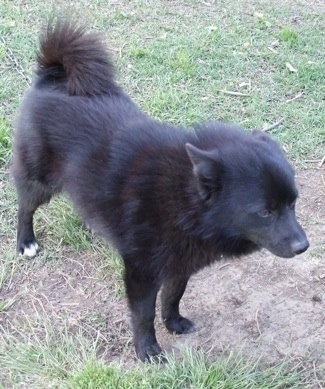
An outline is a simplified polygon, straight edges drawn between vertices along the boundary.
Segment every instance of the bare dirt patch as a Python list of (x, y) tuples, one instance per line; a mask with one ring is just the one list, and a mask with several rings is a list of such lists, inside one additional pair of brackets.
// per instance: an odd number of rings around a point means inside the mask
[[(297, 179), (301, 197), (298, 206), (298, 215), (307, 232), (311, 246), (307, 253), (293, 259), (278, 258), (265, 251), (244, 258), (219, 262), (201, 272), (192, 278), (182, 302), (182, 313), (196, 323), (196, 331), (185, 336), (171, 336), (164, 328), (157, 313), (157, 339), (167, 351), (176, 350), (184, 343), (193, 347), (207, 349), (217, 354), (223, 349), (240, 350), (247, 356), (261, 356), (266, 363), (273, 363), (287, 356), (295, 361), (308, 358), (310, 363), (318, 366), (325, 362), (325, 198), (324, 169), (309, 169), (299, 172)], [(106, 361), (122, 360), (127, 366), (135, 362), (129, 318), (125, 297), (119, 286), (123, 282), (104, 268), (99, 269), (95, 254), (77, 254), (66, 251), (58, 260), (40, 264), (37, 258), (24, 265), (19, 277), (15, 276), (5, 287), (2, 294), (4, 300), (15, 299), (14, 303), (0, 315), (0, 324), (10, 332), (28, 320), (32, 326), (41, 326), (42, 316), (49, 318), (57, 330), (68, 323), (70, 333), (81, 328), (86, 336), (95, 338), (100, 335), (101, 353)]]

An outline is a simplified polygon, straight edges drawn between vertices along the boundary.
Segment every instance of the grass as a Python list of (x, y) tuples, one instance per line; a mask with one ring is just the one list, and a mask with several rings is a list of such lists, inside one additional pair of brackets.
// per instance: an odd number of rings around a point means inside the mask
[[(147, 1), (106, 5), (99, 1), (82, 1), (83, 6), (76, 9), (71, 8), (70, 13), (84, 21), (90, 18), (93, 29), (107, 32), (108, 45), (114, 49), (113, 54), (119, 68), (119, 78), (139, 104), (152, 115), (160, 119), (190, 125), (199, 121), (218, 118), (242, 124), (246, 128), (258, 128), (275, 123), (281, 116), (285, 119), (284, 124), (271, 131), (285, 146), (293, 159), (301, 162), (311, 154), (321, 159), (324, 145), (324, 114), (323, 103), (325, 70), (322, 58), (325, 37), (322, 25), (322, 16), (312, 9), (299, 7), (288, 1), (279, 8), (262, 2), (246, 10), (244, 3), (239, 1), (236, 9), (230, 9), (226, 1), (221, 1), (215, 12), (197, 2), (193, 1), (170, 5), (165, 1), (151, 4)], [(37, 1), (30, 1), (28, 9), (19, 2), (15, 5), (8, 1), (3, 4), (2, 35), (2, 57), (6, 69), (1, 88), (3, 99), (10, 102), (4, 109), (4, 113), (10, 124), (22, 92), (31, 76), (31, 64), (34, 58), (35, 40), (40, 26), (55, 5), (51, 1), (44, 5)], [(223, 94), (221, 90), (237, 91), (249, 95), (241, 98)], [(291, 72), (285, 64), (290, 63), (298, 72)], [(33, 16), (37, 15), (31, 27), (26, 27)], [(291, 100), (302, 92), (301, 98)]]
[(239, 355), (223, 353), (216, 362), (211, 362), (208, 355), (202, 352), (184, 348), (181, 358), (171, 354), (167, 356), (168, 364), (161, 366), (137, 366), (125, 371), (118, 363), (109, 365), (98, 359), (96, 353), (100, 338), (99, 331), (92, 337), (85, 337), (84, 332), (79, 328), (72, 333), (67, 322), (60, 328), (55, 328), (51, 322), (51, 318), (43, 315), (32, 321), (28, 319), (16, 325), (15, 331), (7, 332), (3, 326), (0, 333), (0, 352), (2, 356), (2, 370), (5, 374), (4, 385), (10, 384), (19, 387), (19, 383), (24, 382), (25, 387), (40, 388), (64, 388), (79, 389), (94, 388), (98, 389), (111, 388), (157, 389), (170, 388), (174, 389), (191, 388), (249, 389), (304, 388), (301, 378), (303, 374), (299, 365), (290, 368), (287, 363), (282, 362), (275, 366), (264, 366), (262, 370), (256, 361), (244, 359)]
[(9, 126), (4, 118), (0, 118), (0, 164), (5, 165), (8, 161), (11, 154), (11, 131)]
[(59, 329), (55, 328), (51, 323), (51, 319), (43, 316), (33, 321), (29, 320), (20, 323), (16, 323), (15, 330), (8, 333), (2, 326), (0, 335), (1, 345), (0, 352), (3, 356), (2, 361), (2, 370), (5, 374), (4, 384), (13, 386), (18, 385), (23, 382), (31, 388), (49, 388), (60, 387), (69, 376), (71, 371), (78, 371), (91, 360), (95, 359), (96, 340), (90, 340), (81, 335), (81, 331), (77, 330), (72, 336), (65, 325)]
[(168, 358), (168, 365), (161, 367), (145, 367), (134, 369), (130, 372), (126, 372), (97, 362), (88, 364), (82, 371), (71, 377), (68, 386), (75, 389), (88, 388), (89, 378), (96, 388), (105, 388), (109, 387), (144, 389), (148, 388), (152, 389), (169, 388), (175, 389), (190, 388), (199, 388), (206, 389), (210, 388), (221, 389), (232, 388), (245, 389), (292, 388), (299, 387), (299, 373), (296, 371), (291, 371), (283, 364), (273, 368), (267, 368), (262, 371), (258, 369), (255, 362), (248, 362), (237, 356), (221, 356), (218, 361), (213, 363), (209, 362), (207, 356), (200, 352), (193, 353), (190, 349), (184, 349), (181, 360), (171, 355)]
[[(8, 176), (11, 152), (11, 134), (19, 102), (31, 79), (39, 30), (50, 13), (68, 13), (88, 24), (92, 30), (104, 32), (118, 68), (119, 79), (131, 96), (149, 113), (156, 118), (190, 126), (202, 120), (220, 119), (238, 123), (247, 128), (264, 128), (284, 118), (284, 122), (270, 132), (280, 141), (296, 165), (304, 166), (306, 160), (320, 160), (324, 155), (325, 119), (324, 13), (302, 1), (287, 0), (280, 5), (275, 1), (255, 1), (253, 5), (241, 0), (209, 2), (191, 0), (178, 2), (145, 0), (110, 2), (99, 0), (82, 0), (65, 10), (67, 1), (15, 1), (3, 0), (0, 6), (0, 234), (1, 238), (0, 257), (0, 361), (0, 379), (5, 387), (60, 388), (102, 388), (106, 387), (141, 388), (300, 388), (308, 386), (299, 379), (298, 370), (280, 365), (262, 369), (253, 362), (234, 357), (207, 361), (200, 352), (185, 351), (182, 359), (171, 357), (166, 367), (139, 367), (126, 371), (117, 366), (104, 364), (98, 355), (102, 340), (98, 334), (104, 331), (111, 347), (118, 347), (115, 339), (122, 335), (128, 338), (130, 334), (118, 328), (112, 317), (113, 330), (106, 330), (105, 316), (96, 316), (95, 311), (84, 304), (76, 314), (66, 310), (56, 315), (61, 327), (56, 328), (47, 312), (48, 308), (44, 300), (38, 309), (29, 310), (13, 319), (13, 313), (27, 301), (32, 305), (42, 301), (39, 293), (46, 295), (46, 281), (50, 286), (47, 292), (55, 293), (54, 275), (61, 274), (67, 286), (96, 304), (96, 293), (110, 281), (109, 297), (122, 299), (122, 267), (118, 255), (87, 231), (66, 200), (60, 197), (36, 214), (37, 234), (44, 246), (37, 261), (23, 262), (15, 255), (16, 198)], [(94, 292), (72, 282), (76, 268), (94, 284)], [(72, 265), (63, 271), (62, 264), (68, 259)], [(234, 96), (226, 92), (239, 92), (244, 96)]]

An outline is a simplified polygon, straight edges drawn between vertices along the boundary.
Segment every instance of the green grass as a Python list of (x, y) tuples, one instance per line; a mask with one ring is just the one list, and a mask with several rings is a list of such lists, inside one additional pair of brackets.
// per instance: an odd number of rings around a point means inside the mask
[(183, 349), (181, 358), (171, 354), (167, 356), (168, 363), (164, 365), (142, 365), (126, 370), (117, 364), (108, 365), (97, 358), (96, 353), (100, 338), (99, 334), (86, 338), (80, 329), (76, 329), (72, 334), (67, 321), (60, 329), (54, 327), (49, 317), (42, 316), (33, 321), (27, 320), (17, 323), (15, 330), (8, 333), (2, 326), (0, 334), (0, 354), (2, 358), (2, 370), (5, 374), (4, 385), (18, 387), (21, 382), (34, 389), (41, 388), (62, 388), (81, 389), (94, 388), (98, 389), (113, 388), (136, 389), (161, 389), (165, 388), (180, 389), (186, 388), (255, 389), (305, 388), (302, 378), (304, 373), (298, 365), (291, 367), (284, 361), (275, 366), (260, 366), (256, 361), (244, 359), (239, 355), (223, 353), (214, 363), (205, 352)]
[(228, 356), (222, 355), (217, 362), (212, 363), (202, 352), (194, 352), (184, 348), (181, 360), (171, 355), (168, 358), (168, 364), (164, 366), (148, 366), (131, 370), (126, 372), (122, 370), (96, 362), (91, 362), (81, 371), (72, 376), (68, 381), (68, 387), (75, 389), (85, 389), (90, 387), (88, 383), (99, 389), (103, 388), (144, 389), (158, 389), (162, 388), (181, 389), (185, 388), (220, 389), (248, 389), (295, 388), (302, 387), (298, 380), (300, 375), (296, 369), (290, 371), (285, 364), (270, 368), (266, 367), (261, 371), (255, 362), (244, 361), (241, 357), (232, 355)]
[[(289, 1), (278, 7), (261, 2), (245, 12), (245, 5), (240, 0), (235, 8), (222, 0), (214, 13), (196, 1), (182, 2), (171, 7), (167, 1), (157, 3), (139, 1), (109, 5), (99, 1), (81, 1), (80, 7), (70, 9), (70, 14), (85, 21), (89, 18), (91, 28), (106, 32), (108, 45), (115, 49), (112, 53), (118, 66), (119, 78), (126, 88), (145, 110), (159, 119), (190, 125), (199, 121), (218, 118), (242, 124), (246, 128), (258, 128), (275, 123), (281, 117), (285, 118), (284, 124), (271, 131), (284, 145), (293, 159), (301, 162), (312, 154), (316, 158), (321, 158), (324, 146), (324, 88), (325, 68), (323, 59), (325, 35), (322, 20), (323, 15), (307, 8), (295, 7), (295, 2)], [(3, 4), (2, 33), (0, 56), (6, 69), (0, 87), (2, 100), (11, 102), (3, 107), (5, 115), (10, 124), (22, 92), (31, 76), (31, 71), (38, 30), (52, 9), (61, 14), (62, 5), (56, 6), (50, 1), (46, 6), (37, 1), (30, 1), (28, 8), (8, 1)], [(223, 94), (220, 90), (238, 91), (250, 95), (246, 97), (235, 97)], [(291, 72), (285, 65), (289, 62), (298, 72)], [(305, 94), (299, 99), (287, 102), (301, 92)]]
[(0, 117), (0, 166), (3, 165), (3, 166), (7, 164), (9, 160), (9, 158), (11, 154), (11, 132), (10, 128), (5, 119)]
[(53, 326), (49, 317), (42, 316), (33, 321), (27, 320), (16, 324), (14, 329), (9, 334), (4, 327), (0, 326), (0, 353), (2, 361), (2, 371), (5, 385), (17, 387), (23, 382), (31, 388), (60, 388), (63, 384), (70, 376), (72, 371), (77, 371), (90, 361), (95, 359), (96, 339), (87, 339), (81, 335), (81, 331), (77, 329), (73, 334), (69, 333), (68, 327), (65, 325), (58, 329)]
[(287, 27), (283, 27), (285, 28), (282, 28), (279, 34), (279, 40), (283, 42), (288, 42), (291, 46), (297, 43), (298, 38), (298, 34), (292, 29)]
[[(70, 13), (76, 19), (87, 22), (91, 30), (104, 32), (116, 63), (119, 80), (134, 99), (151, 115), (159, 119), (190, 126), (202, 120), (220, 119), (241, 124), (246, 128), (263, 128), (284, 118), (283, 124), (270, 131), (284, 146), (290, 158), (298, 165), (303, 165), (306, 159), (320, 160), (324, 155), (325, 124), (325, 77), (324, 54), (325, 43), (324, 14), (293, 0), (284, 1), (280, 7), (277, 1), (256, 1), (253, 6), (242, 0), (211, 2), (211, 6), (194, 0), (176, 2), (145, 0), (110, 2), (99, 0), (82, 0), (64, 9), (71, 2), (30, 0), (17, 1), (3, 0), (0, 6), (0, 234), (0, 291), (9, 294), (0, 301), (0, 379), (7, 387), (55, 388), (102, 388), (106, 387), (141, 388), (303, 388), (305, 384), (300, 382), (297, 370), (291, 371), (282, 365), (261, 369), (253, 362), (234, 357), (207, 361), (201, 353), (186, 352), (183, 359), (170, 357), (170, 363), (164, 367), (141, 367), (127, 371), (117, 367), (104, 364), (96, 351), (100, 341), (94, 335), (98, 328), (89, 333), (82, 328), (72, 331), (63, 314), (59, 319), (61, 328), (55, 328), (47, 315), (29, 315), (21, 323), (11, 323), (7, 320), (20, 295), (9, 296), (11, 290), (17, 287), (17, 281), (28, 289), (28, 277), (44, 268), (55, 273), (59, 272), (65, 257), (71, 255), (89, 256), (90, 265), (96, 269), (92, 274), (94, 286), (114, 281), (113, 295), (119, 299), (123, 290), (121, 278), (123, 270), (118, 255), (87, 231), (66, 200), (60, 197), (38, 211), (36, 218), (36, 232), (43, 246), (37, 262), (22, 262), (15, 253), (16, 198), (8, 176), (11, 152), (11, 135), (17, 110), (23, 94), (31, 80), (39, 30), (51, 13)], [(104, 327), (104, 319), (86, 314), (80, 320), (91, 325), (96, 322)], [(239, 92), (246, 96), (233, 96), (223, 91)], [(287, 62), (297, 71), (290, 71)]]

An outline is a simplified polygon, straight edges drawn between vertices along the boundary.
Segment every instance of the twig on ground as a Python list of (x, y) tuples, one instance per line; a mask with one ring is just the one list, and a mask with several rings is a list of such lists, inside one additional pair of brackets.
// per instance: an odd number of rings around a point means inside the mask
[(108, 47), (109, 50), (115, 52), (119, 53), (119, 56), (121, 59), (122, 55), (122, 51), (126, 45), (126, 43), (123, 44), (123, 45), (118, 48), (112, 47), (113, 46)]
[(108, 50), (112, 51), (117, 52), (119, 53), (121, 50), (121, 48), (117, 48), (110, 46), (109, 45)]
[(272, 52), (276, 54), (278, 53), (276, 50), (269, 46), (268, 49)]
[(275, 123), (269, 126), (262, 129), (262, 131), (267, 132), (277, 127), (283, 123), (284, 122), (284, 118), (282, 118)]
[(286, 100), (286, 103), (288, 103), (298, 99), (302, 97), (303, 95), (304, 97), (304, 92), (302, 91), (301, 93), (300, 91), (297, 95), (290, 99)]
[(241, 93), (242, 92), (231, 91), (222, 89), (220, 90), (219, 91), (219, 92), (229, 95), (233, 96), (246, 97), (250, 96), (249, 94)]
[(203, 342), (201, 343), (200, 344), (200, 348), (214, 339), (214, 336), (213, 335), (211, 336)]
[(259, 261), (258, 266), (255, 272), (258, 273), (259, 270), (261, 265), (261, 261), (260, 263)]
[(120, 47), (119, 52), (119, 57), (122, 58), (122, 52), (125, 46), (126, 46), (126, 42)]
[(31, 80), (29, 76), (26, 73), (24, 69), (7, 43), (3, 37), (0, 38), (3, 43), (4, 44), (7, 51), (7, 55), (11, 61), (15, 64), (15, 67), (17, 71), (24, 79), (28, 86), (31, 84)]
[(325, 154), (324, 156), (320, 162), (319, 167), (320, 167), (324, 164), (325, 160)]
[(313, 371), (314, 377), (316, 381), (316, 382), (320, 389), (324, 388), (323, 387), (321, 383), (320, 383), (318, 378), (317, 375), (316, 370), (317, 372), (316, 365), (315, 361), (313, 361)]
[(220, 270), (230, 265), (230, 263), (227, 263), (222, 265), (219, 267), (219, 271)]
[(257, 309), (255, 316), (256, 323), (259, 334), (260, 337), (262, 334), (260, 328), (258, 319), (258, 315), (259, 309)]

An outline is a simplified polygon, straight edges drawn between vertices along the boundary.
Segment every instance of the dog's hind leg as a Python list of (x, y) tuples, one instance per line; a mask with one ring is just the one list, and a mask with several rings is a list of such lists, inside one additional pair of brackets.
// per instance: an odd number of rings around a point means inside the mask
[(189, 277), (183, 277), (183, 278), (174, 276), (176, 277), (169, 277), (164, 281), (161, 295), (162, 307), (162, 315), (163, 321), (166, 327), (169, 332), (179, 334), (188, 333), (192, 331), (194, 327), (194, 323), (188, 319), (180, 315), (179, 310), (179, 304), (182, 297), (185, 291)]
[(17, 239), (17, 251), (23, 255), (30, 257), (35, 257), (39, 247), (34, 234), (33, 225), (33, 215), (39, 206), (49, 201), (54, 193), (46, 186), (37, 181), (32, 181), (23, 179), (21, 180), (16, 180), (16, 187), (18, 195), (18, 216)]

